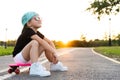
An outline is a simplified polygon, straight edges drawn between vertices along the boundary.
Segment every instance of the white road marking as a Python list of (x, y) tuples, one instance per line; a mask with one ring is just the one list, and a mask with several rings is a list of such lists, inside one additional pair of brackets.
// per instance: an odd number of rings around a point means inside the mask
[(7, 68), (2, 70), (1, 69), (0, 73), (6, 72), (9, 68)]
[[(0, 80), (3, 80), (11, 77), (17, 74), (14, 73), (10, 74), (7, 73), (7, 74), (0, 76)], [(59, 56), (66, 54), (67, 54), (72, 51), (76, 49), (74, 48), (63, 52), (58, 55)], [(46, 59), (45, 58), (45, 57), (42, 58), (38, 60), (43, 60), (39, 63), (43, 64), (49, 61)], [(23, 72), (29, 68), (27, 67), (20, 69), (20, 72)], [(8, 69), (8, 68), (1, 70), (0, 73), (6, 72)]]
[(109, 60), (115, 63), (120, 64), (120, 62), (108, 57), (98, 53), (93, 50), (93, 49), (92, 47), (92, 52), (96, 54)]

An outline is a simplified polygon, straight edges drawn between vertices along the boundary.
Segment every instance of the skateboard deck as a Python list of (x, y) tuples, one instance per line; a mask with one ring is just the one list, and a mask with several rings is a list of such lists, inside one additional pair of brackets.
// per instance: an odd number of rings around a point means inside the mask
[(9, 67), (8, 72), (9, 73), (16, 72), (14, 73), (19, 74), (20, 72), (20, 71), (19, 67), (26, 66), (31, 66), (31, 64), (29, 63), (18, 63), (20, 64), (12, 63), (14, 64), (9, 64), (10, 69)]

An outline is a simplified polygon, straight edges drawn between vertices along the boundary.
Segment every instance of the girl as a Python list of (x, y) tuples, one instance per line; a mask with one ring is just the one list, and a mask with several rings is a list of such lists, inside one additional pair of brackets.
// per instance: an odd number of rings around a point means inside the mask
[(38, 61), (38, 59), (43, 52), (43, 51), (45, 52), (45, 56), (46, 56), (50, 63), (50, 70), (53, 71), (67, 71), (68, 69), (67, 67), (63, 66), (63, 65), (58, 59), (56, 53), (57, 55), (57, 52), (53, 43), (41, 33), (37, 29), (41, 27), (41, 20), (39, 16), (36, 12), (28, 12), (24, 14), (22, 18), (22, 23), (24, 27), (21, 34), (18, 39), (15, 47), (13, 53), (14, 61), (17, 63), (26, 63), (31, 62), (30, 73), (28, 74), (33, 75), (46, 76), (50, 76), (51, 74), (50, 72), (45, 69), (46, 68), (42, 66)]

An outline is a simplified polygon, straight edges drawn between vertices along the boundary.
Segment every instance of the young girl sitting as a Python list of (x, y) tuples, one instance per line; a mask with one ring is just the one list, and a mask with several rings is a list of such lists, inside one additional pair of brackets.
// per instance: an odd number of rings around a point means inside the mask
[(30, 73), (28, 74), (33, 75), (45, 76), (49, 76), (51, 75), (50, 71), (47, 71), (46, 68), (41, 65), (38, 61), (38, 60), (40, 56), (44, 51), (45, 55), (49, 61), (50, 63), (50, 70), (53, 71), (67, 71), (68, 69), (67, 67), (63, 66), (63, 64), (58, 60), (57, 56), (57, 52), (55, 47), (52, 41), (51, 41), (47, 38), (41, 33), (37, 30), (40, 28), (41, 28), (41, 20), (39, 16), (36, 12), (28, 12), (24, 14), (22, 18), (23, 29), (20, 35), (17, 40), (16, 45), (13, 52), (14, 61), (17, 63), (27, 63), (31, 62)]

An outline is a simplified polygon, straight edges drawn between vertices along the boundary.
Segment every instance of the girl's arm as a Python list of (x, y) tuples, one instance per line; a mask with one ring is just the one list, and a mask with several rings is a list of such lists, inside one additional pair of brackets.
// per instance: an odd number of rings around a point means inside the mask
[(44, 40), (51, 46), (56, 49), (56, 48), (53, 42), (47, 38), (45, 37), (44, 36)]
[[(57, 53), (56, 49), (52, 47), (53, 45), (53, 43), (49, 42), (49, 40), (47, 38), (41, 39), (38, 35), (35, 35), (31, 36), (32, 39), (38, 41), (39, 43), (40, 44), (46, 49), (55, 54)], [(46, 41), (47, 39), (48, 41), (48, 42)], [(50, 46), (51, 43), (52, 46)]]
[[(56, 48), (53, 42), (47, 38), (45, 36), (44, 39), (50, 46), (56, 50)], [(55, 58), (58, 58), (58, 55), (55, 53), (53, 53)]]

